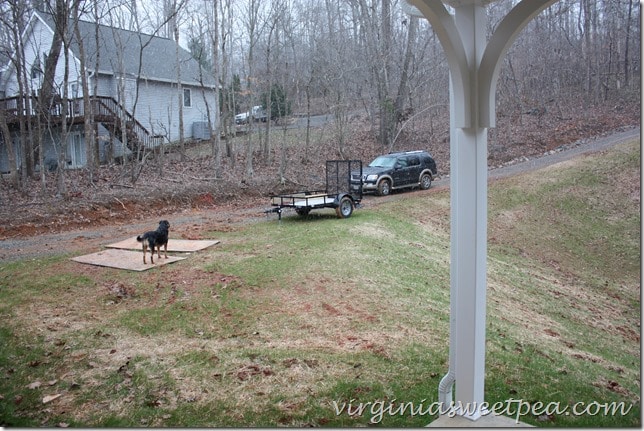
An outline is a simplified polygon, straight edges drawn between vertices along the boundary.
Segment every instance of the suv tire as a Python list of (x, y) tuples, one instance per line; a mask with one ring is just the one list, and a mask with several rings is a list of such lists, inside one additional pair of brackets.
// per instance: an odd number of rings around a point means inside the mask
[(378, 195), (382, 196), (386, 196), (390, 194), (391, 190), (391, 184), (389, 180), (385, 179), (384, 179), (379, 182), (378, 187)]
[(429, 189), (431, 187), (432, 179), (431, 175), (429, 173), (425, 173), (421, 176), (420, 181), (420, 189), (425, 190)]

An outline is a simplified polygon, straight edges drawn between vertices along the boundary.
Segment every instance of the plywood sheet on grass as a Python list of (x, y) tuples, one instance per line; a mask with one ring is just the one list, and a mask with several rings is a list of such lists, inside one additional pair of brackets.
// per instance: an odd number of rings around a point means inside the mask
[(138, 252), (118, 249), (108, 249), (94, 253), (72, 258), (74, 261), (87, 264), (136, 271), (143, 271), (185, 259), (185, 257), (177, 257), (169, 255), (167, 259), (163, 257), (159, 258), (155, 255), (155, 263), (151, 265), (149, 252), (147, 255), (147, 264), (143, 264), (143, 256), (142, 252)]
[[(219, 243), (221, 241), (215, 240), (195, 240), (173, 239), (171, 237), (168, 241), (168, 246), (167, 250), (173, 252), (195, 252)], [(107, 245), (106, 247), (111, 248), (131, 250), (142, 250), (142, 244), (136, 240), (136, 237), (132, 237), (119, 242)]]

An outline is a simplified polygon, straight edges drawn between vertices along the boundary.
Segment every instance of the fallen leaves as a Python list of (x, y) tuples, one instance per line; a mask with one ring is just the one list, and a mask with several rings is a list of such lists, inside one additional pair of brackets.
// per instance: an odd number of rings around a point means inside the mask
[[(36, 380), (26, 385), (27, 388), (33, 390), (40, 388), (44, 384), (40, 381)], [(47, 386), (52, 386), (57, 385), (58, 381), (57, 379), (53, 379), (46, 382)]]
[(260, 367), (259, 365), (251, 364), (240, 368), (237, 372), (236, 375), (239, 380), (243, 381), (247, 380), (251, 377), (259, 375), (270, 376), (275, 373), (268, 367)]
[(42, 402), (44, 404), (50, 403), (51, 402), (61, 397), (63, 395), (59, 393), (60, 394), (48, 395), (43, 397)]
[(41, 382), (40, 381), (36, 381), (27, 385), (27, 388), (30, 389), (36, 389), (40, 387), (41, 386)]
[(136, 296), (136, 289), (132, 286), (128, 286), (121, 282), (116, 282), (105, 286), (108, 294), (115, 302), (119, 302), (125, 299)]
[[(47, 404), (61, 397), (63, 395), (60, 393), (49, 395), (45, 395), (42, 399), (42, 404)], [(26, 385), (27, 389), (34, 390), (41, 388), (44, 384), (40, 381), (36, 380)], [(58, 382), (57, 378), (46, 382), (46, 385), (50, 387), (55, 386)], [(18, 394), (14, 400), (17, 405), (22, 401), (23, 397)]]

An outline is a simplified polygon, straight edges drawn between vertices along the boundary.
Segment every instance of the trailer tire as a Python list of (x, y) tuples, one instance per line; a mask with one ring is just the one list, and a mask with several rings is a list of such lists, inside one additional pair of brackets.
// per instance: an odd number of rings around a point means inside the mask
[(354, 207), (354, 203), (351, 197), (345, 196), (340, 199), (340, 201), (336, 209), (336, 214), (338, 218), (346, 218), (350, 217), (353, 211)]

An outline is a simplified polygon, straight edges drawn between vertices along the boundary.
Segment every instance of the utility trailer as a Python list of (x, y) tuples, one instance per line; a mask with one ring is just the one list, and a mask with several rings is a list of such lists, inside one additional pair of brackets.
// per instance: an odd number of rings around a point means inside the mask
[(283, 208), (293, 208), (299, 216), (307, 216), (312, 209), (329, 208), (334, 208), (339, 218), (349, 218), (362, 199), (362, 162), (358, 160), (331, 160), (326, 162), (326, 190), (303, 191), (289, 194), (271, 196), (271, 204), (273, 208), (265, 212), (276, 212), (280, 221)]

